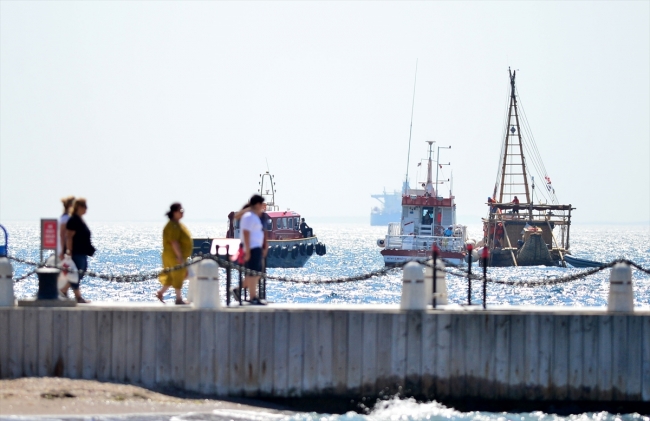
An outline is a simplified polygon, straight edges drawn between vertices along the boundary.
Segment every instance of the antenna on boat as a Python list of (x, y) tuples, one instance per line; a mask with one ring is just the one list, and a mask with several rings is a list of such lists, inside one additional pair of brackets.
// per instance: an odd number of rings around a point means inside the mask
[(412, 132), (413, 113), (414, 109), (414, 103), (416, 87), (418, 59), (416, 59), (416, 64), (414, 82), (414, 87), (412, 99), (412, 108), (410, 124), (409, 135), (409, 142), (407, 160), (406, 180), (403, 189), (403, 194), (406, 195), (409, 183), (408, 182), (408, 175), (410, 160), (410, 152)]
[[(267, 170), (264, 174), (260, 174), (259, 191), (258, 189), (259, 194), (265, 198), (267, 206), (269, 210), (277, 210), (279, 209), (275, 202), (275, 195), (276, 191), (273, 176), (268, 169), (268, 160), (267, 162)], [(265, 185), (265, 180), (268, 179), (266, 182), (268, 186)], [(270, 188), (267, 187), (270, 186)]]
[(429, 144), (427, 174), (427, 179), (425, 189), (425, 193), (430, 196), (433, 196), (436, 191), (437, 194), (437, 185), (434, 191), (433, 185), (432, 174), (432, 152), (433, 154), (432, 145), (436, 142), (432, 141), (425, 141)]

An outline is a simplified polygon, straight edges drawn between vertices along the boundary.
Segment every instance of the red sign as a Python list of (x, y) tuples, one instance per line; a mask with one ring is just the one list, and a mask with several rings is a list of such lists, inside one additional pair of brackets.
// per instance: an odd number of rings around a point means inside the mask
[(58, 225), (58, 221), (55, 219), (41, 219), (41, 250), (57, 250)]

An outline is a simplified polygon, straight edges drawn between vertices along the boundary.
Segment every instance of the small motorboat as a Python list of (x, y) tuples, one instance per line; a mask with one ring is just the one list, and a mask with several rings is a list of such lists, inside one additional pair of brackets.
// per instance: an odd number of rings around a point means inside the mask
[(564, 255), (564, 261), (572, 266), (576, 268), (582, 268), (603, 267), (604, 263), (594, 261), (576, 257), (566, 254), (568, 255)]
[[(266, 213), (269, 217), (265, 229), (268, 242), (268, 251), (266, 261), (266, 268), (302, 268), (313, 255), (324, 256), (327, 252), (326, 245), (319, 241), (312, 229), (305, 224), (299, 213), (291, 210), (281, 211), (275, 202), (275, 184), (272, 176), (268, 171), (261, 175), (260, 187), (258, 191), (266, 200), (267, 209)], [(232, 256), (237, 254), (240, 242), (240, 232), (239, 220), (235, 218), (235, 212), (231, 212), (228, 216), (228, 229), (225, 238), (194, 238), (194, 254), (204, 253), (224, 255), (224, 250), (228, 245), (228, 253)]]

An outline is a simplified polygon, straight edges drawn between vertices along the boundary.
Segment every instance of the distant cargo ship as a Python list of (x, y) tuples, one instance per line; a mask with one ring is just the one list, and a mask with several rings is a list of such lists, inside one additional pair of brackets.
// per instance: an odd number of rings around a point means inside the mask
[(402, 192), (396, 191), (389, 193), (384, 189), (383, 194), (379, 194), (371, 195), (372, 198), (376, 199), (380, 202), (381, 206), (376, 206), (371, 209), (371, 226), (386, 226), (392, 222), (400, 222), (402, 215)]

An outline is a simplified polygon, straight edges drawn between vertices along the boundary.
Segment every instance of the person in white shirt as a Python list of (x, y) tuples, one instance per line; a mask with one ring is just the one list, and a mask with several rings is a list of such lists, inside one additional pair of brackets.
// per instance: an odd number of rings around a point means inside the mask
[(60, 217), (58, 221), (59, 231), (59, 235), (57, 239), (57, 254), (60, 260), (62, 260), (64, 256), (65, 247), (67, 240), (67, 232), (66, 225), (70, 217), (70, 215), (75, 198), (74, 196), (70, 196), (61, 199), (63, 207), (63, 213)]
[[(240, 222), (241, 238), (244, 248), (244, 259), (246, 268), (254, 271), (263, 272), (263, 261), (264, 255), (263, 251), (265, 240), (265, 234), (261, 219), (265, 206), (263, 197), (259, 195), (253, 195), (249, 201), (249, 209), (242, 217)], [(243, 282), (243, 286), (249, 288), (250, 300), (251, 304), (263, 305), (266, 304), (258, 299), (256, 290), (260, 275), (245, 275)]]

